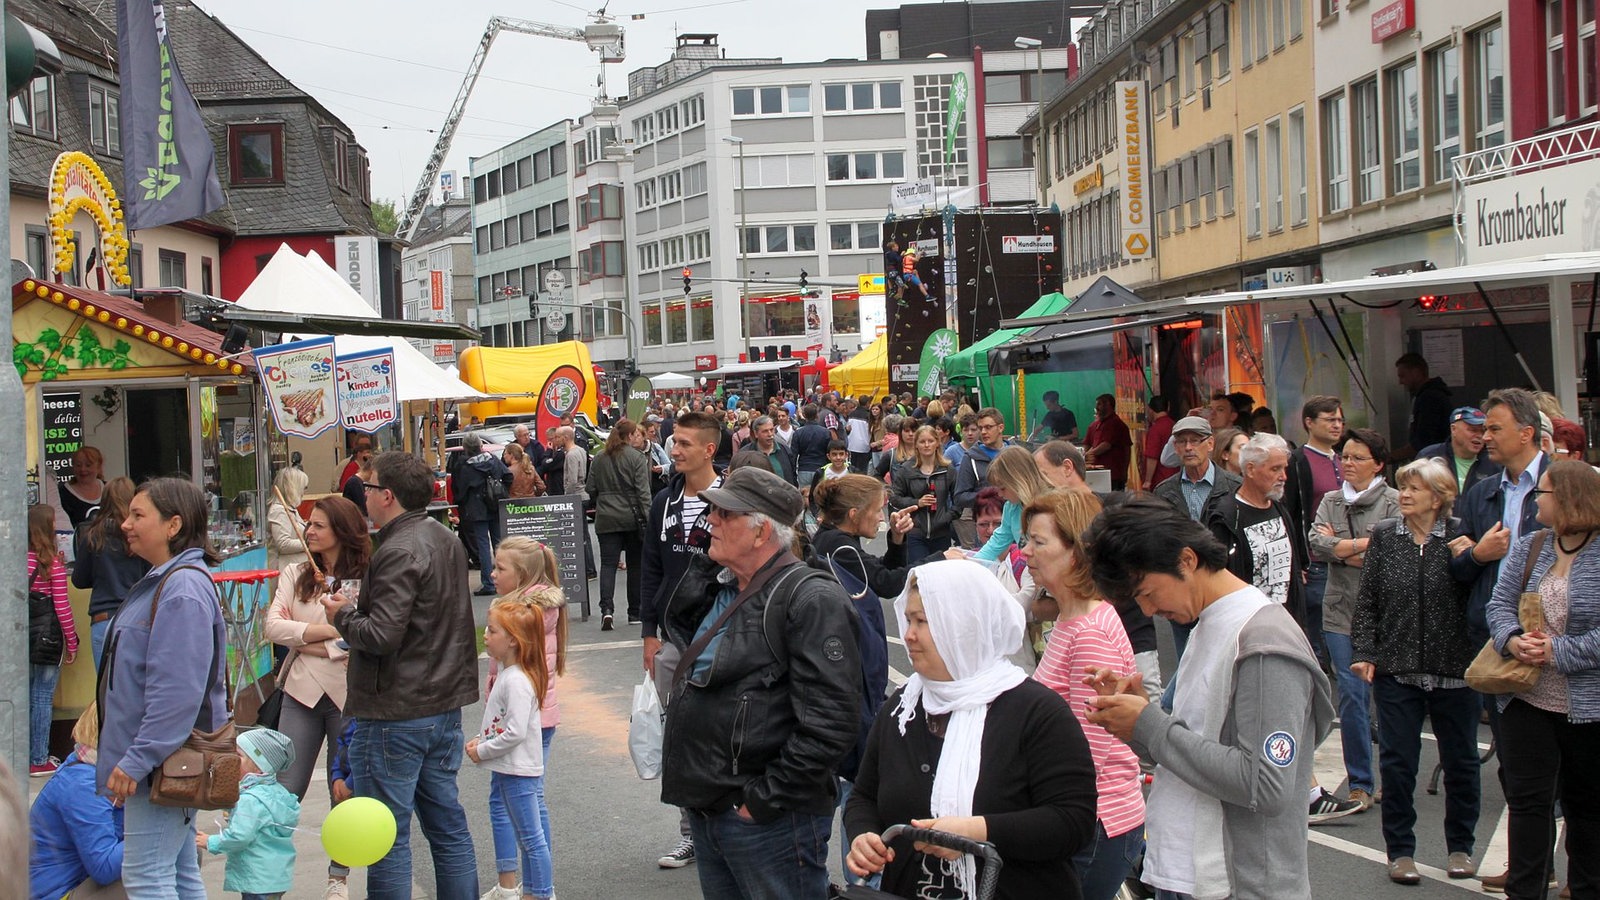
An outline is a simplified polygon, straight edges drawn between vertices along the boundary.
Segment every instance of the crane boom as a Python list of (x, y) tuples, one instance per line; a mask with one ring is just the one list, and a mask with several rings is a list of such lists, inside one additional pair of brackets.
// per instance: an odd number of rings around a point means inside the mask
[(517, 18), (498, 16), (491, 17), (424, 168), (421, 178), (401, 215), (397, 232), (402, 239), (409, 240), (414, 232), (448, 152), (490, 48), (502, 30), (583, 43), (600, 54), (602, 63), (619, 62), (625, 58), (623, 28), (602, 14), (595, 14), (595, 21), (583, 28), (550, 25)]

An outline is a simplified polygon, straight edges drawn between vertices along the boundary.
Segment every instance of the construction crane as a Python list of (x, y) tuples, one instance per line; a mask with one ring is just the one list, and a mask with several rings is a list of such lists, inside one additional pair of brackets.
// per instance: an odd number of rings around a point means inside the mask
[[(591, 15), (594, 21), (581, 28), (559, 26), (502, 16), (491, 17), (457, 95), (427, 161), (421, 178), (402, 214), (397, 231), (401, 239), (410, 240), (431, 195), (434, 183), (439, 174), (489, 50), (495, 39), (503, 30), (582, 43), (599, 53), (602, 64), (620, 62), (625, 59), (623, 27), (607, 16), (603, 8)], [(599, 83), (601, 100), (607, 100), (603, 66)]]

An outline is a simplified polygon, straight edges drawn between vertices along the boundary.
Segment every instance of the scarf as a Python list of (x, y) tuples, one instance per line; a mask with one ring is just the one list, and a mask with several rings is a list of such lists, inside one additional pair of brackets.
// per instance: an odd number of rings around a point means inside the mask
[[(920, 702), (929, 715), (950, 714), (929, 803), (932, 817), (972, 815), (973, 794), (980, 773), (982, 741), (988, 707), (997, 696), (1025, 681), (1028, 675), (1006, 658), (1021, 646), (1025, 624), (1021, 607), (1004, 592), (990, 568), (969, 560), (942, 560), (914, 568), (894, 606), (902, 639), (908, 630), (906, 615), (907, 597), (912, 590), (919, 591), (934, 646), (953, 678), (949, 681), (933, 681), (915, 673), (908, 679), (894, 714), (902, 737)], [(963, 856), (955, 865), (957, 884), (966, 895), (973, 895), (976, 885), (975, 864), (971, 856)]]
[(1349, 481), (1343, 481), (1341, 485), (1342, 496), (1348, 504), (1355, 505), (1361, 502), (1364, 497), (1370, 499), (1381, 493), (1389, 487), (1387, 483), (1383, 477), (1375, 477), (1364, 491), (1358, 491), (1354, 489)]

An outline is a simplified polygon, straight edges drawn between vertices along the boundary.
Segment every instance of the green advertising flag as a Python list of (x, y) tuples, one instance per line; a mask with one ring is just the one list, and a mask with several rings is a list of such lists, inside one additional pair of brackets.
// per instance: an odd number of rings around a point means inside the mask
[(648, 409), (652, 389), (652, 385), (648, 377), (641, 375), (632, 380), (625, 406), (625, 416), (634, 423), (642, 425), (644, 417)]
[(958, 72), (954, 76), (948, 100), (944, 129), (945, 133), (944, 158), (947, 165), (953, 161), (956, 138), (964, 117), (969, 88), (968, 81), (964, 73)]
[(947, 328), (934, 331), (925, 342), (920, 358), (918, 382), (918, 396), (936, 397), (943, 383), (945, 360), (956, 352), (958, 340), (957, 333)]

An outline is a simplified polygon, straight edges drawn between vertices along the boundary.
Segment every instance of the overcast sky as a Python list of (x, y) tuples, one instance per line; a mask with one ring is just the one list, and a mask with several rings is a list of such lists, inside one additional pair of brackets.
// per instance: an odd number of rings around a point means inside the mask
[[(583, 5), (556, 0), (447, 0), (196, 0), (197, 4), (235, 31), (283, 75), (313, 96), (351, 127), (371, 158), (373, 198), (394, 198), (402, 208), (414, 189), (490, 17), (497, 14), (577, 29), (588, 21)], [(865, 3), (837, 0), (615, 0), (608, 11), (626, 28), (627, 61), (606, 67), (610, 94), (626, 94), (627, 72), (668, 60), (677, 33), (717, 32), (730, 57), (781, 56), (787, 63), (865, 56)], [(580, 43), (503, 31), (491, 49), (444, 166), (466, 178), (469, 160), (561, 119), (578, 119), (590, 106), (601, 66), (597, 56)]]

